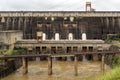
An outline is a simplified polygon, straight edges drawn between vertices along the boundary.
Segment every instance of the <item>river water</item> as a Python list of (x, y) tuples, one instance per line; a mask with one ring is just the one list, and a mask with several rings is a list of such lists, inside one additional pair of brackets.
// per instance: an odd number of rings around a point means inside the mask
[[(82, 61), (84, 62), (79, 61), (78, 64), (78, 76), (74, 76), (74, 61), (53, 61), (53, 75), (49, 76), (48, 75), (48, 65), (47, 63), (49, 62), (45, 61), (39, 61), (41, 62), (35, 61), (31, 61), (33, 62), (29, 62), (28, 70), (28, 74), (24, 75), (22, 73), (22, 67), (16, 71), (6, 77), (0, 80), (96, 80), (99, 75), (100, 77), (101, 73), (101, 62), (87, 61)], [(106, 68), (107, 69), (109, 69), (108, 65)]]

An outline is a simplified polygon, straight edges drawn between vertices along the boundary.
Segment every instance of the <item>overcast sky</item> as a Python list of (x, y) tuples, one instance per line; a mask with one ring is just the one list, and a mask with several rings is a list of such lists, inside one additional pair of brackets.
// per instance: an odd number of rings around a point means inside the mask
[(120, 9), (120, 0), (0, 0), (0, 11), (84, 11), (85, 9), (85, 3), (86, 1), (90, 1), (92, 2), (92, 6), (95, 10), (96, 8), (96, 11), (119, 11)]

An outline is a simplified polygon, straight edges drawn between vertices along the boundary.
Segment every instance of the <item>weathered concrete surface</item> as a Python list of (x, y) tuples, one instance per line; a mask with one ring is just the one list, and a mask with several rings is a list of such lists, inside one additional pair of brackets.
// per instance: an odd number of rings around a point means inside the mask
[(23, 33), (20, 31), (15, 31), (9, 30), (11, 31), (7, 30), (9, 31), (0, 31), (0, 41), (3, 43), (0, 45), (4, 45), (2, 46), (7, 45), (5, 46), (6, 48), (7, 49), (13, 49), (14, 48), (14, 44), (17, 40), (21, 40), (23, 36)]
[(79, 11), (1, 11), (0, 14), (1, 17), (43, 17), (44, 16), (49, 17), (53, 16), (54, 17), (66, 17), (73, 16), (88, 17), (116, 17), (120, 16), (120, 12), (118, 11), (97, 11), (93, 12)]
[[(66, 40), (61, 40), (57, 41), (53, 40), (48, 40), (40, 42), (37, 42), (37, 40), (19, 40), (21, 41), (17, 41), (15, 45), (15, 47), (20, 47), (29, 48), (27, 49), (32, 48), (32, 50), (36, 50), (34, 49), (39, 48), (38, 52), (39, 50), (39, 52), (43, 52), (43, 47), (45, 47), (44, 51), (48, 51), (50, 52), (52, 51), (52, 47), (56, 48), (55, 49), (54, 52), (57, 53), (57, 50), (59, 54), (59, 51), (62, 51), (65, 53), (68, 53), (70, 50), (72, 53), (72, 50), (75, 54), (75, 52), (79, 52), (83, 50), (84, 47), (86, 47), (86, 51), (90, 51), (91, 50), (93, 51), (102, 50), (100, 51), (104, 50), (108, 50), (110, 46), (110, 44), (106, 44), (103, 40), (88, 40), (84, 41), (80, 40), (70, 40), (72, 41)], [(72, 48), (69, 50), (67, 50), (68, 47)], [(60, 47), (60, 50), (59, 49)], [(93, 49), (90, 49), (91, 48)]]

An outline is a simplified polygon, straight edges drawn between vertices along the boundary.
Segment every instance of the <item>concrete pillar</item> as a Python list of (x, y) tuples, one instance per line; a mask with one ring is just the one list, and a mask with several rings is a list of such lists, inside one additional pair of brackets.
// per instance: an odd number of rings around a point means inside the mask
[(27, 18), (24, 19), (24, 24), (23, 33), (23, 37), (26, 38), (26, 33), (25, 33), (27, 25)]
[(102, 24), (103, 26), (104, 22), (103, 18), (100, 18)]
[(114, 34), (115, 32), (115, 18), (113, 16), (112, 21), (112, 27)]
[(101, 65), (101, 70), (104, 75), (105, 69), (105, 56), (106, 55), (102, 54)]
[(74, 56), (74, 64), (75, 76), (79, 75), (78, 74), (78, 69), (77, 60), (77, 56)]
[[(29, 30), (32, 31), (31, 26), (31, 19), (29, 18), (27, 18), (27, 23), (29, 26)], [(28, 34), (27, 32), (28, 39), (31, 39), (31, 34), (33, 34), (29, 32)], [(27, 28), (28, 28), (28, 27), (27, 26)]]
[(10, 18), (8, 16), (6, 23), (6, 30), (10, 29), (9, 28), (9, 22)]
[(112, 21), (112, 25), (114, 29), (115, 23), (115, 18), (113, 16)]
[(107, 16), (106, 21), (106, 26), (108, 30), (109, 33), (109, 18)]
[(24, 58), (22, 58), (23, 70), (23, 74), (27, 74), (28, 72), (28, 62), (27, 58), (22, 57)]
[(31, 21), (33, 21), (31, 17), (29, 20), (30, 28), (32, 32), (30, 34), (30, 39), (34, 39), (34, 27), (32, 27), (33, 22)]
[(118, 24), (120, 30), (120, 18), (118, 18)]
[(108, 29), (109, 26), (109, 18), (107, 16), (106, 21), (106, 25)]
[(48, 56), (48, 75), (52, 75), (52, 57), (50, 56)]
[(16, 29), (15, 28), (15, 18), (12, 18), (12, 30)]
[(21, 28), (21, 24), (22, 18), (19, 18), (18, 21), (18, 30), (22, 29)]

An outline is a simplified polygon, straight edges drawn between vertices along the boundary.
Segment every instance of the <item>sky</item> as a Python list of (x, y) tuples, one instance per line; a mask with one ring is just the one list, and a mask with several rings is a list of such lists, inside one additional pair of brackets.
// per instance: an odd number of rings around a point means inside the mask
[(92, 2), (92, 6), (95, 10), (96, 8), (96, 11), (120, 11), (120, 0), (0, 0), (0, 11), (85, 11), (85, 5), (86, 1), (88, 1)]

